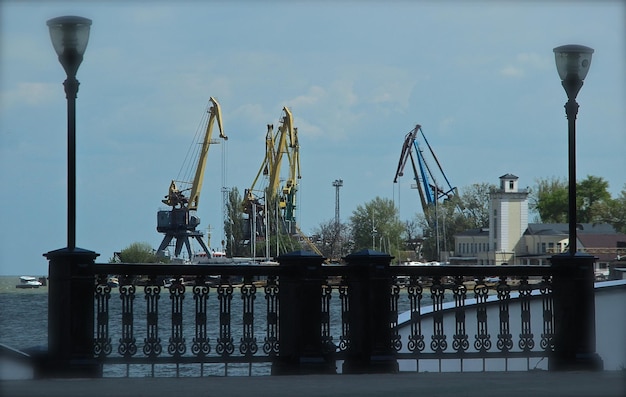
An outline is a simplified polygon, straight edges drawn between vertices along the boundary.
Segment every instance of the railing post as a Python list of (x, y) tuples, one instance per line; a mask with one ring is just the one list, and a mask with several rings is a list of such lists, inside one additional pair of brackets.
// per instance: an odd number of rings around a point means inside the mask
[(394, 373), (400, 371), (392, 341), (391, 318), (391, 290), (392, 278), (389, 271), (390, 263), (393, 257), (381, 252), (369, 250), (364, 250), (349, 255), (344, 258), (347, 263), (349, 311), (350, 343), (345, 360), (342, 367), (342, 373)]
[(94, 291), (95, 285), (94, 264), (95, 258), (100, 254), (78, 248), (64, 248), (43, 254), (49, 261), (48, 318), (48, 353), (37, 359), (36, 377), (97, 377), (102, 376), (102, 367), (94, 357)]
[(335, 361), (333, 352), (329, 352), (324, 344), (321, 331), (322, 323), (322, 303), (321, 288), (324, 280), (320, 270), (324, 258), (312, 252), (306, 251), (296, 251), (282, 255), (277, 258), (280, 267), (279, 282), (279, 353), (272, 367), (272, 375), (319, 373), (336, 373)]
[(549, 370), (603, 370), (603, 362), (596, 352), (595, 315), (594, 266), (595, 257), (578, 253), (573, 256), (567, 253), (552, 256), (550, 260), (553, 270), (553, 293), (555, 324), (554, 351), (550, 358), (549, 365)]

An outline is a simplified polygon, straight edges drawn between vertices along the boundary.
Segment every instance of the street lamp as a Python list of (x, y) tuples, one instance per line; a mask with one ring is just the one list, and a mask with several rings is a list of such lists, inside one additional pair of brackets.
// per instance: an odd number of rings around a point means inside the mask
[(568, 98), (565, 108), (568, 121), (568, 150), (569, 190), (568, 205), (569, 227), (569, 252), (551, 256), (551, 265), (554, 270), (552, 283), (553, 295), (553, 309), (555, 314), (554, 335), (554, 351), (549, 363), (550, 370), (602, 370), (604, 364), (596, 352), (594, 269), (595, 256), (577, 252), (576, 229), (577, 225), (576, 212), (576, 173), (575, 124), (579, 106), (576, 101), (576, 97), (588, 72), (594, 50), (580, 45), (567, 45), (554, 48), (557, 70)]
[(68, 196), (67, 211), (67, 247), (49, 252), (43, 255), (49, 260), (48, 319), (48, 356), (44, 361), (41, 370), (48, 375), (57, 376), (86, 377), (101, 376), (101, 367), (94, 358), (94, 327), (94, 260), (100, 254), (76, 247), (76, 124), (75, 105), (79, 84), (76, 75), (88, 42), (91, 23), (90, 19), (74, 16), (65, 16), (47, 20), (53, 46), (67, 75), (64, 85), (67, 101), (67, 129), (68, 141), (67, 192)]
[(576, 233), (577, 222), (576, 199), (576, 147), (575, 143), (576, 127), (576, 118), (579, 106), (576, 101), (576, 97), (582, 86), (589, 69), (594, 49), (581, 45), (566, 45), (554, 48), (555, 60), (558, 73), (562, 81), (562, 85), (565, 90), (568, 97), (568, 101), (565, 105), (566, 115), (568, 122), (569, 193), (568, 204), (569, 228), (569, 252), (570, 256), (574, 256), (577, 250)]
[(68, 250), (72, 252), (76, 247), (76, 157), (75, 122), (76, 118), (75, 111), (75, 106), (79, 83), (75, 76), (83, 58), (87, 46), (92, 20), (76, 16), (64, 16), (51, 19), (47, 21), (53, 46), (67, 75), (64, 85), (67, 101), (68, 145), (68, 222), (67, 229)]

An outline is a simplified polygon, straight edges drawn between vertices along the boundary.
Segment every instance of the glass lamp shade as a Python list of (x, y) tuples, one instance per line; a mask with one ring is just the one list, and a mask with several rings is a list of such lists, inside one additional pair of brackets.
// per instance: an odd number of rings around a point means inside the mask
[(61, 58), (69, 52), (73, 52), (77, 55), (82, 56), (86, 49), (89, 38), (90, 28), (92, 21), (87, 18), (75, 16), (64, 16), (51, 19), (47, 21), (53, 46), (58, 56)]
[(566, 45), (554, 48), (555, 59), (558, 73), (562, 81), (569, 80), (578, 80), (583, 81), (587, 74), (591, 63), (592, 55), (594, 51), (592, 48), (580, 45)]

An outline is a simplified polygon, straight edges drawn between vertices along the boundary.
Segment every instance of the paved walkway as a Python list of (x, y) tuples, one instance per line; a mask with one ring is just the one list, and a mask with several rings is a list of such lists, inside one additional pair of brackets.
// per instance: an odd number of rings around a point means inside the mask
[(420, 397), (454, 396), (501, 397), (622, 397), (626, 396), (626, 371), (600, 372), (566, 372), (556, 373), (540, 371), (529, 372), (449, 373), (412, 373), (361, 375), (312, 375), (290, 376), (233, 377), (177, 378), (125, 378), (0, 381), (0, 397), (95, 397), (100, 396), (133, 397), (149, 396), (238, 397), (247, 395), (260, 396), (294, 396), (298, 397), (319, 396), (354, 396), (365, 397), (374, 396), (397, 397), (405, 396)]

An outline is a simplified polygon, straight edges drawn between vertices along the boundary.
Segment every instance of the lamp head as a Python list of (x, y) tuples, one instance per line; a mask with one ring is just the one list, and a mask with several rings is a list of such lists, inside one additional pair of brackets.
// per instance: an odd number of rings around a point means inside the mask
[(592, 55), (595, 49), (580, 45), (566, 45), (554, 48), (555, 58), (557, 69), (561, 80), (575, 79), (584, 80), (588, 72), (591, 63)]
[(48, 20), (47, 24), (49, 28), (52, 43), (60, 62), (64, 68), (68, 76), (75, 77), (77, 71), (82, 61), (84, 52), (85, 52), (89, 38), (90, 28), (92, 21), (87, 18), (75, 16), (63, 16)]

